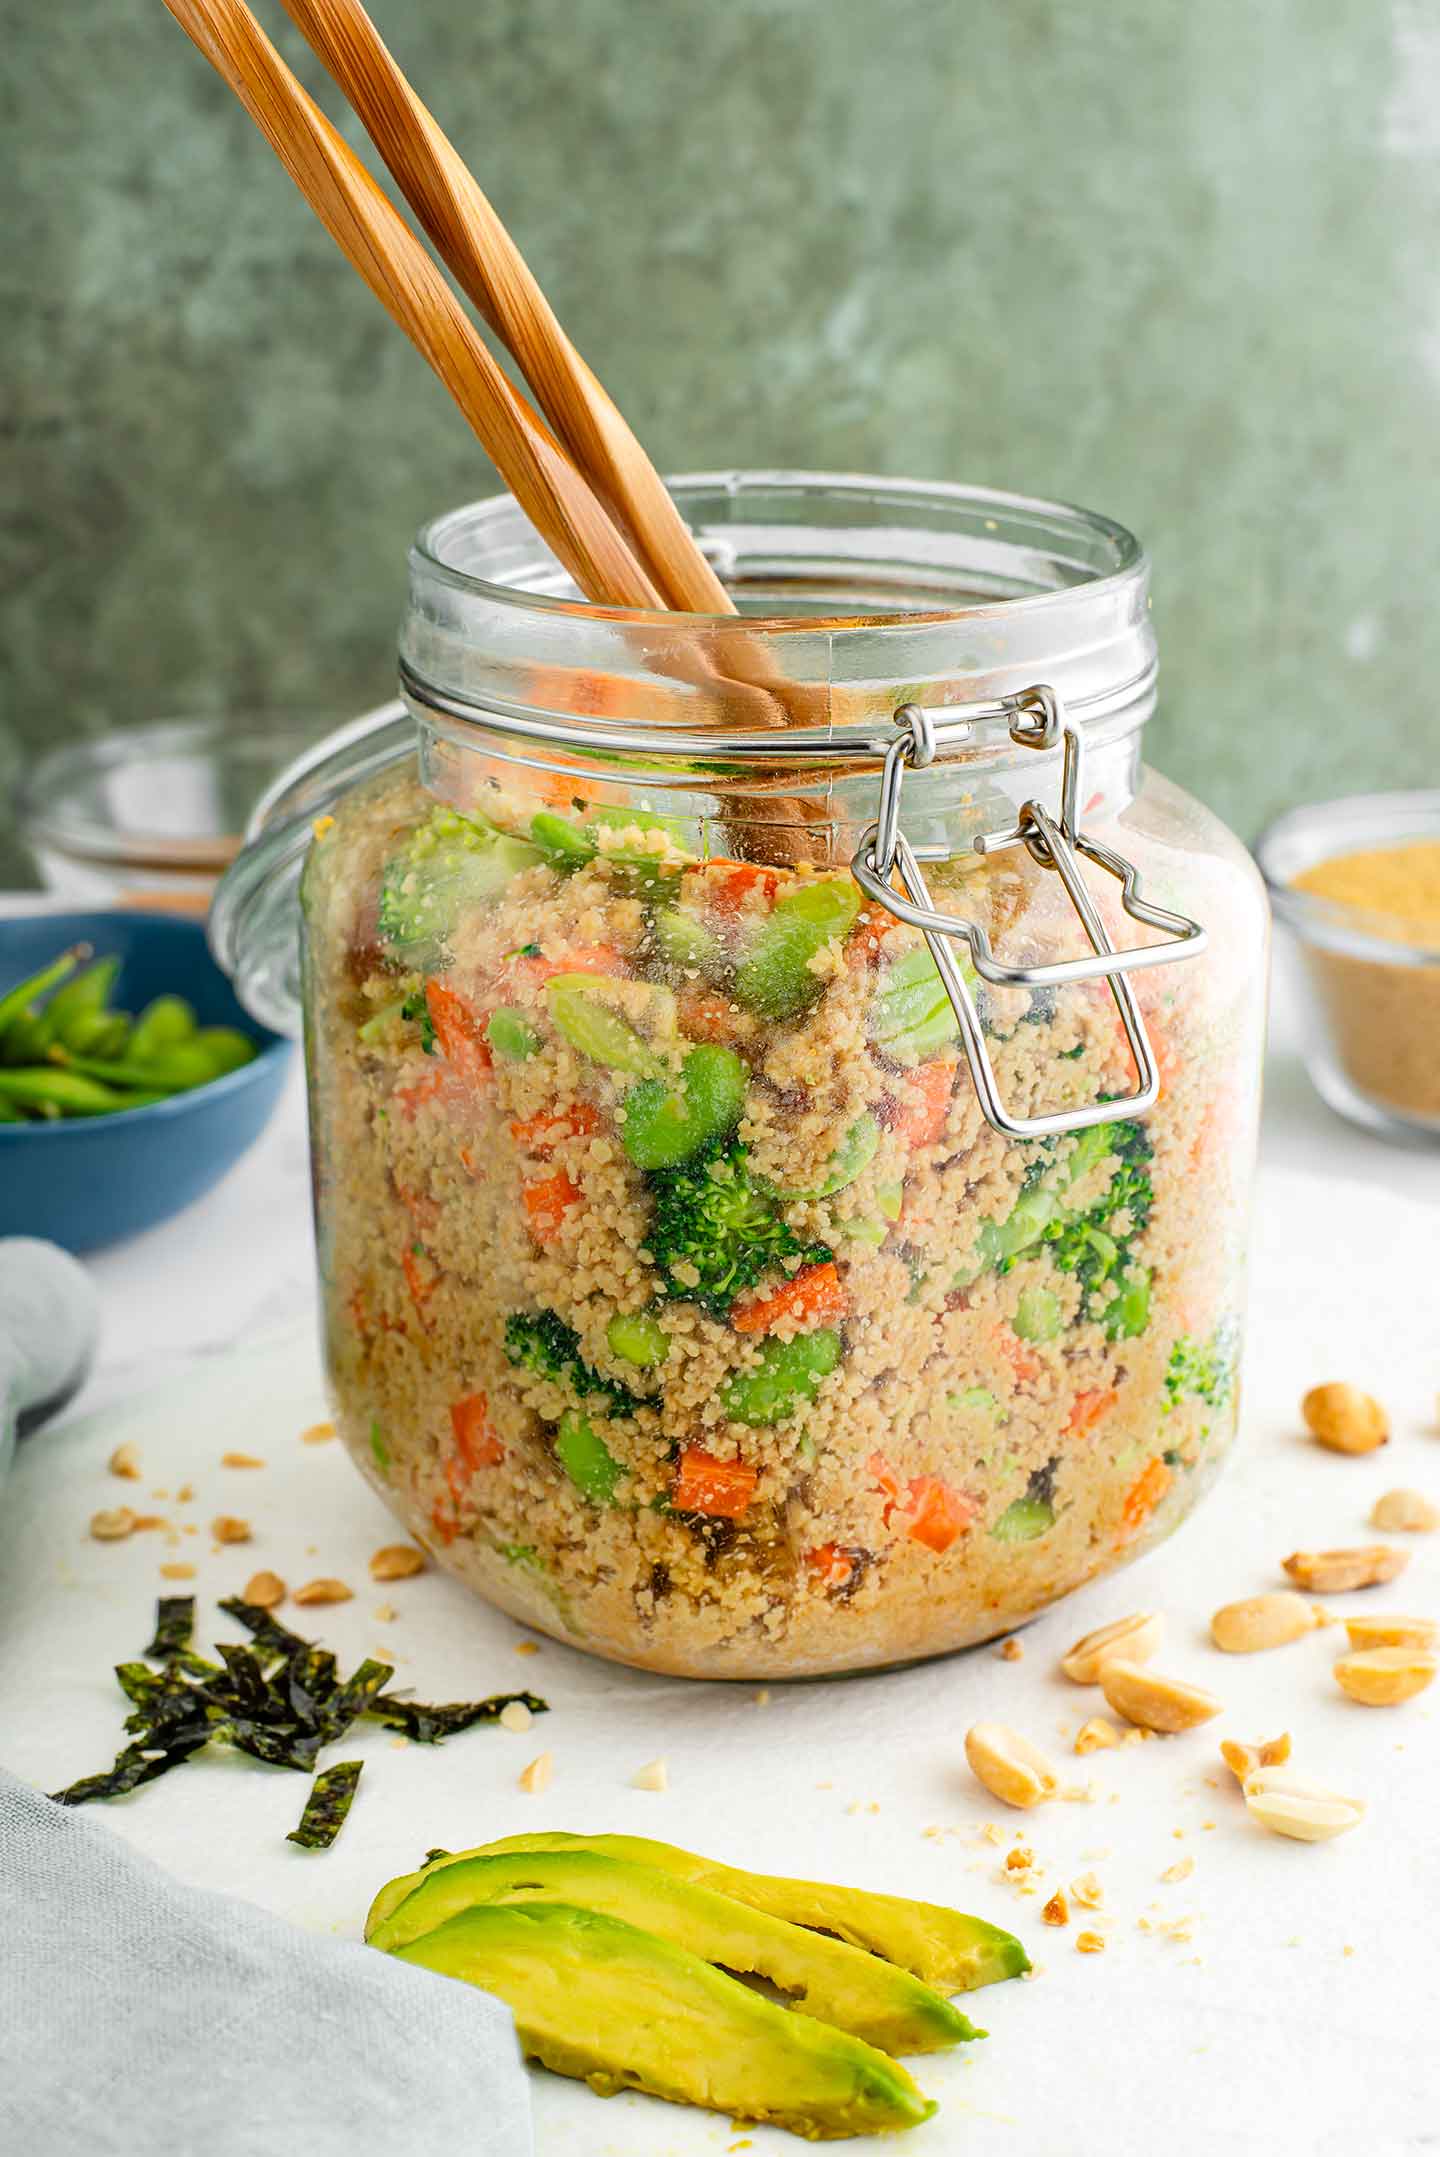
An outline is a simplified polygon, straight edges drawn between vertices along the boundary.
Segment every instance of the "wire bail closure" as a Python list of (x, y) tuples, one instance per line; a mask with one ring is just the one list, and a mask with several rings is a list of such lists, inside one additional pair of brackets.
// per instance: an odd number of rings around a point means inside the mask
[[(1006, 1136), (1028, 1139), (1069, 1132), (1123, 1119), (1154, 1104), (1160, 1091), (1158, 1069), (1128, 973), (1197, 956), (1206, 948), (1207, 932), (1197, 921), (1144, 900), (1135, 864), (1084, 835), (1078, 825), (1084, 743), (1052, 687), (1040, 685), (989, 703), (931, 709), (909, 704), (896, 710), (897, 736), (884, 755), (876, 822), (865, 832), (850, 871), (869, 898), (923, 933), (955, 1012), (973, 1082), (986, 1120)], [(900, 804), (905, 770), (927, 768), (944, 748), (965, 742), (982, 719), (1005, 719), (1015, 745), (1063, 754), (1059, 823), (1033, 798), (1022, 803), (1015, 825), (976, 837), (973, 849), (983, 856), (1023, 844), (1039, 866), (1057, 873), (1086, 933), (1092, 956), (1027, 967), (1001, 964), (981, 923), (937, 911), (925, 880), (920, 859), (948, 859), (945, 847), (914, 848), (900, 828)], [(1038, 1117), (1012, 1117), (1001, 1100), (974, 997), (951, 941), (965, 944), (972, 973), (995, 986), (1038, 987), (1104, 978), (1111, 989), (1140, 1080), (1132, 1094)], [(1124, 913), (1168, 934), (1164, 941), (1117, 952), (1084, 881), (1080, 855), (1119, 880)]]

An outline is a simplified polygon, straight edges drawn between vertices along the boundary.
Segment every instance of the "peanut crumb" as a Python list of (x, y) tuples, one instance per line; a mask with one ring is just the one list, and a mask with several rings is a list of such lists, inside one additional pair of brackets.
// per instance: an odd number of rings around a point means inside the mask
[(252, 1534), (250, 1522), (242, 1518), (221, 1514), (211, 1522), (211, 1534), (218, 1545), (238, 1544), (250, 1541)]
[(1092, 1871), (1080, 1876), (1071, 1883), (1071, 1894), (1076, 1903), (1087, 1909), (1099, 1909), (1104, 1903), (1104, 1888)]
[(153, 1501), (161, 1502), (166, 1501), (172, 1496), (168, 1487), (156, 1487), (149, 1493)]
[(1005, 1830), (996, 1823), (988, 1823), (980, 1832), (983, 1839), (989, 1844), (998, 1846), (1006, 1842), (1008, 1837)]
[(754, 1704), (760, 1707), (767, 1707), (771, 1701), (771, 1691), (767, 1688), (760, 1688), (753, 1696)]
[(1094, 1931), (1083, 1931), (1077, 1934), (1075, 1942), (1076, 1950), (1083, 1954), (1096, 1954), (1104, 1952), (1106, 1943), (1102, 1935)]
[(178, 1561), (170, 1561), (161, 1564), (158, 1569), (161, 1577), (170, 1580), (188, 1580), (196, 1577), (196, 1567), (188, 1562)]
[(168, 1529), (170, 1525), (164, 1516), (156, 1514), (135, 1514), (132, 1519), (133, 1532), (154, 1531)]
[(1034, 1865), (1034, 1853), (1028, 1846), (1016, 1846), (1008, 1852), (1005, 1861), (1005, 1871), (1012, 1873), (1020, 1873), (1030, 1871)]
[(643, 1765), (632, 1778), (632, 1788), (653, 1792), (662, 1793), (668, 1790), (668, 1764), (662, 1756)]
[(1024, 1658), (1025, 1651), (1023, 1643), (1017, 1638), (1012, 1636), (1004, 1641), (997, 1651), (1000, 1658), (1009, 1662), (1018, 1662)]
[(529, 1794), (540, 1794), (549, 1788), (553, 1779), (554, 1766), (553, 1753), (546, 1751), (535, 1757), (522, 1771), (518, 1779), (519, 1787)]
[(175, 1494), (177, 1503), (186, 1504), (193, 1502), (195, 1493), (193, 1484), (186, 1482), (179, 1487)]
[(1074, 1741), (1074, 1752), (1078, 1755), (1084, 1755), (1099, 1749), (1113, 1749), (1122, 1743), (1122, 1733), (1105, 1718), (1096, 1717), (1088, 1720), (1082, 1725)]
[(377, 1622), (388, 1624), (394, 1622), (398, 1616), (398, 1612), (394, 1606), (388, 1603), (383, 1603), (374, 1608), (372, 1615)]
[(1193, 1856), (1187, 1855), (1169, 1867), (1159, 1876), (1162, 1882), (1173, 1884), (1184, 1880), (1194, 1873), (1196, 1861)]
[(540, 1644), (532, 1640), (523, 1640), (515, 1644), (514, 1652), (519, 1655), (532, 1656), (541, 1653)]
[(266, 1464), (263, 1458), (243, 1451), (229, 1450), (221, 1455), (221, 1465), (228, 1469), (250, 1470), (263, 1468)]
[(286, 1593), (286, 1583), (271, 1570), (265, 1569), (254, 1574), (243, 1591), (243, 1600), (262, 1609), (272, 1609), (282, 1602)]
[(108, 1470), (111, 1475), (124, 1480), (139, 1480), (141, 1475), (140, 1457), (137, 1447), (131, 1443), (122, 1443), (113, 1450), (108, 1461)]
[(336, 1435), (336, 1425), (330, 1421), (322, 1421), (309, 1426), (301, 1432), (300, 1439), (303, 1444), (314, 1445), (331, 1441)]
[(498, 1718), (500, 1726), (512, 1732), (523, 1732), (531, 1728), (534, 1718), (532, 1712), (523, 1701), (510, 1701), (501, 1711)]
[(1045, 1905), (1042, 1911), (1042, 1921), (1048, 1925), (1062, 1927), (1069, 1923), (1069, 1910), (1067, 1900), (1063, 1892), (1057, 1890)]
[(103, 1542), (125, 1539), (133, 1533), (136, 1525), (136, 1516), (130, 1508), (123, 1507), (97, 1510), (90, 1518), (88, 1532), (92, 1538)]
[(1354, 1955), (1356, 1951), (1353, 1945), (1348, 1944), (1343, 1947), (1342, 1952), (1345, 1957), (1350, 1957)]
[(353, 1592), (348, 1585), (337, 1579), (322, 1576), (295, 1590), (293, 1599), (297, 1604), (306, 1606), (338, 1603), (352, 1599)]

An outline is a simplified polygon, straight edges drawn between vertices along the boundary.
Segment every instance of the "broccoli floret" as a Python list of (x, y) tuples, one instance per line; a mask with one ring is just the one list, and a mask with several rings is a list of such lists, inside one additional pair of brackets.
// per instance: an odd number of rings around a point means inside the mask
[(592, 1396), (602, 1396), (618, 1413), (631, 1414), (640, 1403), (626, 1386), (595, 1371), (581, 1356), (579, 1336), (554, 1310), (545, 1309), (532, 1313), (511, 1313), (505, 1324), (505, 1350), (511, 1363), (573, 1389), (580, 1401)]
[(493, 899), (515, 874), (543, 858), (537, 849), (498, 831), (485, 821), (438, 807), (408, 837), (386, 864), (381, 877), (378, 910), (378, 935), (392, 957), (407, 967), (423, 970), (441, 963), (454, 927), (468, 907)]
[[(698, 1303), (723, 1317), (736, 1297), (756, 1285), (766, 1273), (784, 1261), (824, 1264), (834, 1256), (827, 1245), (802, 1241), (782, 1218), (771, 1195), (750, 1174), (744, 1145), (731, 1140), (676, 1168), (651, 1171), (647, 1177), (655, 1207), (646, 1241), (664, 1278), (666, 1294)], [(682, 1265), (699, 1275), (695, 1281), (677, 1277), (675, 1269)]]
[(1235, 1382), (1236, 1345), (1233, 1325), (1227, 1321), (1219, 1327), (1208, 1343), (1200, 1343), (1183, 1336), (1173, 1346), (1164, 1383), (1166, 1398), (1162, 1413), (1173, 1413), (1185, 1398), (1198, 1398), (1216, 1410), (1222, 1409), (1229, 1399)]
[(1059, 1270), (1075, 1274), (1082, 1288), (1082, 1307), (1098, 1316), (1111, 1339), (1138, 1335), (1148, 1321), (1148, 1275), (1131, 1259), (1131, 1247), (1147, 1226), (1153, 1207), (1153, 1186), (1149, 1168), (1154, 1149), (1141, 1124), (1126, 1120), (1109, 1128), (1110, 1150), (1119, 1163), (1103, 1196), (1083, 1214), (1063, 1214), (1044, 1229), (1040, 1240)]
[(436, 1035), (427, 997), (423, 985), (406, 996), (401, 1006), (401, 1015), (407, 1020), (419, 1024), (421, 1045), (424, 1053), (431, 1055), (435, 1054)]

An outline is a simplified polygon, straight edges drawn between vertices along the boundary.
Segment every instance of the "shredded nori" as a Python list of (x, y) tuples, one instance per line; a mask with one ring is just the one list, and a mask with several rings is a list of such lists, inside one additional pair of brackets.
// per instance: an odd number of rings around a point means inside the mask
[[(249, 1644), (220, 1644), (215, 1662), (193, 1651), (194, 1598), (161, 1598), (146, 1660), (118, 1664), (115, 1677), (131, 1709), (123, 1726), (131, 1739), (109, 1768), (52, 1793), (55, 1802), (69, 1806), (120, 1796), (178, 1767), (208, 1744), (225, 1744), (267, 1764), (313, 1775), (320, 1750), (341, 1738), (360, 1719), (374, 1720), (420, 1743), (436, 1743), (480, 1723), (494, 1722), (513, 1700), (535, 1713), (546, 1712), (547, 1702), (528, 1692), (499, 1695), (476, 1702), (431, 1705), (385, 1695), (394, 1668), (368, 1658), (342, 1681), (333, 1653), (307, 1642), (259, 1607), (233, 1597), (219, 1606), (248, 1629)], [(353, 1761), (318, 1774), (300, 1826), (289, 1838), (309, 1848), (328, 1847), (344, 1822), (360, 1771)]]
[(363, 1762), (354, 1760), (339, 1763), (321, 1772), (313, 1783), (298, 1826), (287, 1834), (286, 1840), (307, 1849), (327, 1849), (334, 1842), (349, 1812), (362, 1771)]

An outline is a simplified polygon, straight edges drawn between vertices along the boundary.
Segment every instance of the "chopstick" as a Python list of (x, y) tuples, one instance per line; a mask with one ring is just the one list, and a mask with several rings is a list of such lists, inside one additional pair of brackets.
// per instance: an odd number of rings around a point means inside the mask
[(665, 603), (648, 573), (554, 435), (501, 369), (426, 252), (368, 172), (288, 68), (242, 0), (164, 0), (171, 14), (233, 90), (343, 253), (445, 384), (516, 498), (580, 589), (593, 602), (627, 608), (658, 609)]
[(734, 613), (734, 602), (698, 546), (662, 480), (624, 418), (570, 340), (513, 240), (471, 172), (393, 58), (359, 0), (283, 0), (284, 7), (359, 117), (439, 254), (492, 329), (510, 351), (557, 436), (628, 536), (665, 605), (685, 612)]

